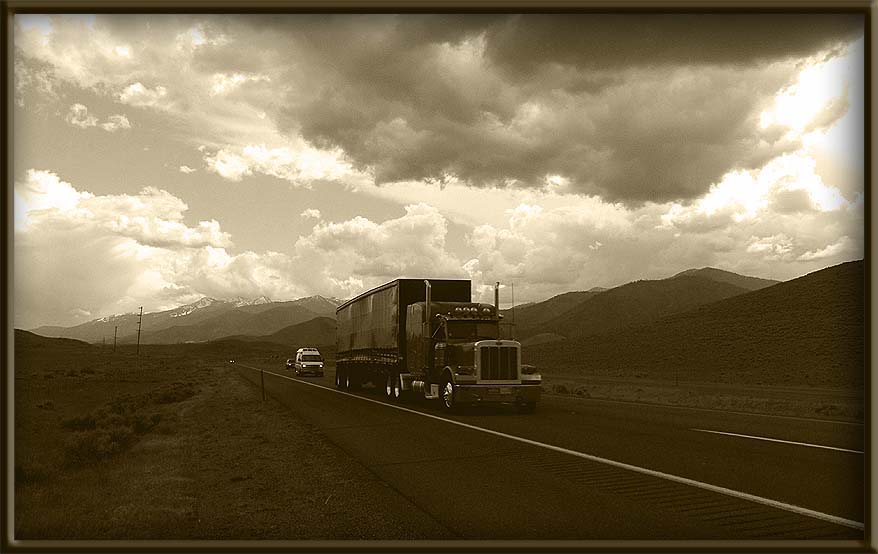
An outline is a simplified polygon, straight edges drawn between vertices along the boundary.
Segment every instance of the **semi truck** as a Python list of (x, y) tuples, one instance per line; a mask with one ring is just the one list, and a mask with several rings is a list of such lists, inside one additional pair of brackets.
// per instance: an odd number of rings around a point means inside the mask
[(335, 385), (339, 389), (356, 389), (370, 382), (392, 402), (410, 395), (439, 400), (445, 410), (452, 411), (462, 405), (512, 403), (522, 411), (533, 411), (541, 395), (541, 377), (535, 368), (521, 363), (521, 345), (518, 341), (500, 338), (499, 282), (494, 285), (494, 304), (472, 302), (471, 282), (467, 280), (435, 279), (397, 279), (360, 294), (337, 307), (337, 344)]

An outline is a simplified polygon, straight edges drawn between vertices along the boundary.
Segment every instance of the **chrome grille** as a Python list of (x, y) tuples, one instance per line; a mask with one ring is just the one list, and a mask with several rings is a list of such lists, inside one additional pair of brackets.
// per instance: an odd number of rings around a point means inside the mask
[(513, 346), (484, 346), (480, 348), (480, 363), (481, 379), (488, 380), (513, 380), (518, 379), (517, 364), (517, 348)]

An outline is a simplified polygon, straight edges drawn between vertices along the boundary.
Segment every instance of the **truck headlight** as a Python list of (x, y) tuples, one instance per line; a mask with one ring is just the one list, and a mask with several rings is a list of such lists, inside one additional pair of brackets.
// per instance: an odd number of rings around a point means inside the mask
[(521, 367), (521, 373), (525, 375), (531, 375), (537, 373), (537, 369), (535, 366), (527, 364), (522, 364)]
[(475, 366), (464, 366), (458, 365), (456, 371), (457, 374), (462, 375), (473, 375), (475, 372)]

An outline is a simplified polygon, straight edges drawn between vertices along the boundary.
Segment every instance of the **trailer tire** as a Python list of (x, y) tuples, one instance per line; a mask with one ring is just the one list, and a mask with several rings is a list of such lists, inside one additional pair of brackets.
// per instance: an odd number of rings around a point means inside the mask
[(387, 383), (385, 389), (386, 394), (388, 399), (393, 402), (399, 402), (401, 399), (403, 394), (401, 380), (399, 372), (394, 370), (389, 373), (387, 379)]
[(450, 413), (456, 411), (458, 406), (454, 397), (456, 390), (456, 388), (450, 376), (446, 374), (443, 379), (440, 391), (440, 400), (445, 411)]
[(392, 400), (393, 396), (393, 372), (388, 372), (384, 377), (384, 381), (383, 394), (384, 398), (388, 400)]
[(339, 363), (336, 367), (335, 378), (335, 387), (340, 390), (343, 389), (344, 377), (344, 365)]

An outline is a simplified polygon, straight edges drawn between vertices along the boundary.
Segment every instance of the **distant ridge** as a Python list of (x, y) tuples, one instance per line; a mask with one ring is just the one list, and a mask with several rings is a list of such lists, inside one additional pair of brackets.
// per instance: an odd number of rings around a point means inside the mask
[(79, 340), (64, 338), (45, 337), (31, 332), (20, 329), (14, 329), (14, 342), (16, 349), (23, 348), (43, 348), (50, 347), (56, 349), (85, 350), (90, 350), (96, 348), (95, 346)]
[(647, 323), (546, 345), (540, 344), (524, 348), (523, 359), (552, 371), (582, 375), (640, 375), (649, 378), (672, 379), (676, 376), (686, 380), (746, 384), (834, 387), (852, 389), (862, 387), (865, 373), (864, 340), (865, 307), (864, 300), (864, 265), (862, 259), (823, 269), (793, 280), (700, 306)]
[(235, 340), (249, 342), (267, 342), (285, 345), (289, 347), (320, 346), (334, 345), (336, 340), (336, 321), (334, 317), (317, 317), (302, 323), (288, 326), (270, 335), (252, 336), (238, 335), (223, 337), (218, 340)]
[(692, 275), (680, 275), (668, 279), (635, 281), (597, 294), (562, 314), (545, 322), (541, 327), (540, 332), (554, 333), (569, 338), (584, 337), (651, 321), (676, 313), (683, 312), (702, 305), (745, 293), (747, 289), (729, 283)]
[(777, 284), (779, 281), (746, 276), (715, 268), (708, 267), (697, 269), (690, 269), (676, 274), (672, 278), (684, 276), (690, 276), (701, 277), (715, 281), (734, 285), (750, 291), (756, 290)]

